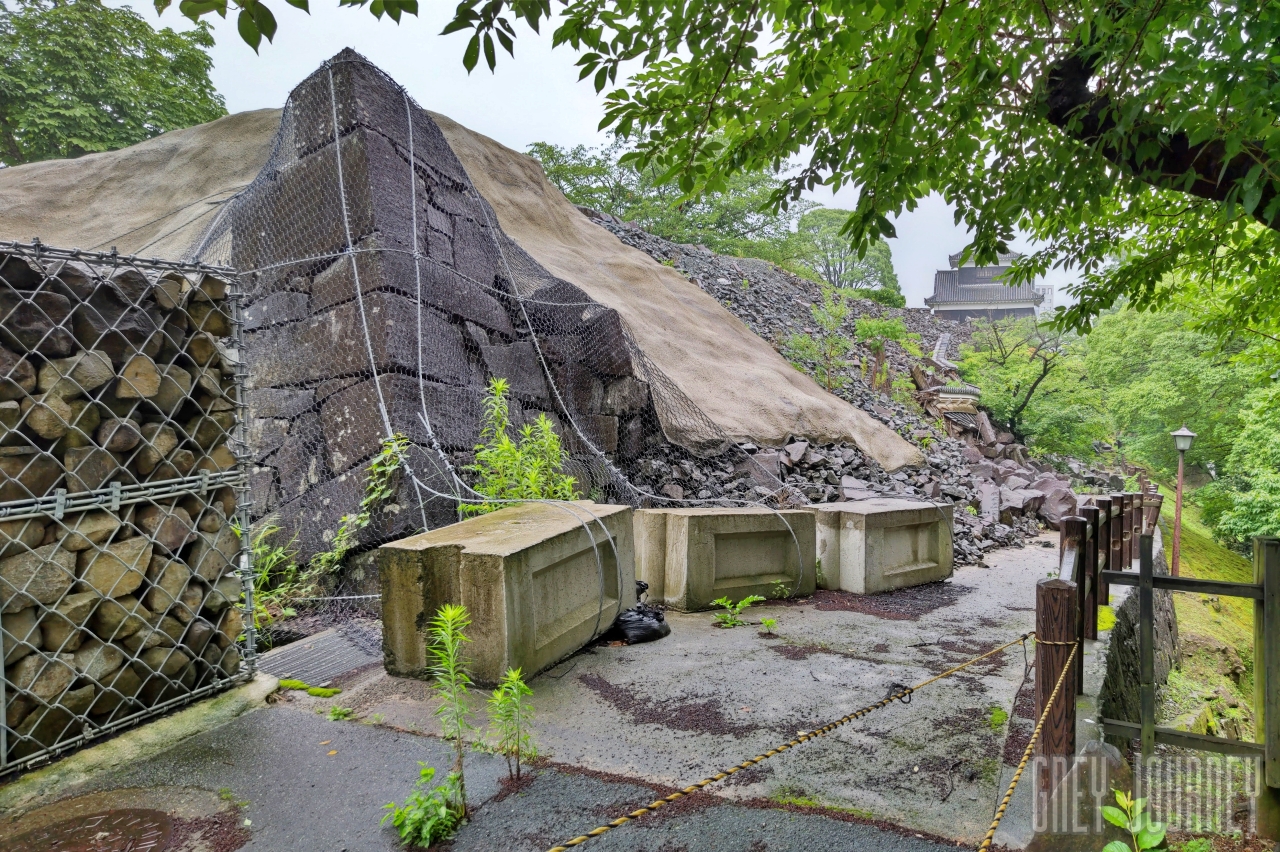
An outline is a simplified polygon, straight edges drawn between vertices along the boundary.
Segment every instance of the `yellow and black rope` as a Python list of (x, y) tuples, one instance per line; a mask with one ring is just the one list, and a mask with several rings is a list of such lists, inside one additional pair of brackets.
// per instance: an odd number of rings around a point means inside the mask
[(824, 736), (845, 724), (886, 706), (895, 701), (904, 699), (920, 689), (1020, 643), (1024, 643), (1034, 633), (1027, 633), (1014, 640), (914, 685), (888, 696), (880, 701), (857, 710), (813, 731), (801, 732), (793, 739), (772, 749), (712, 775), (597, 828), (551, 848), (548, 852), (564, 852), (593, 838), (603, 834), (688, 795), (812, 739)]
[(1030, 739), (992, 822), (981, 844), (978, 848), (978, 852), (989, 852), (999, 825), (1008, 808), (1016, 787), (1037, 743), (1048, 715), (1052, 709), (1064, 683), (1067, 673), (1071, 671), (1071, 664), (1079, 648), (1078, 642), (1045, 642), (1041, 644), (1069, 645), (1073, 646), (1043, 711), (1034, 729)]

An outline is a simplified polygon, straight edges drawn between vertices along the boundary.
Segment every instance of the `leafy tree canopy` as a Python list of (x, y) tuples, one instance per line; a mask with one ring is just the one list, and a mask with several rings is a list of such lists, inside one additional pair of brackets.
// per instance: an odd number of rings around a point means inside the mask
[(703, 245), (719, 253), (760, 258), (794, 269), (802, 258), (808, 258), (809, 242), (795, 231), (796, 221), (814, 205), (806, 201), (782, 211), (773, 209), (769, 201), (784, 182), (770, 170), (745, 171), (729, 178), (723, 189), (688, 199), (671, 183), (663, 183), (653, 167), (638, 166), (624, 143), (616, 141), (607, 147), (593, 148), (582, 145), (568, 148), (541, 142), (529, 146), (529, 153), (541, 162), (549, 180), (561, 190), (571, 202), (603, 211), (676, 243)]
[(865, 254), (861, 258), (851, 245), (843, 230), (851, 211), (817, 207), (799, 218), (798, 231), (807, 244), (800, 261), (832, 287), (842, 287), (865, 291), (859, 294), (893, 307), (905, 307), (905, 301), (893, 265), (889, 245), (881, 238), (870, 244)]
[(206, 49), (214, 43), (206, 23), (186, 33), (152, 29), (142, 17), (127, 9), (109, 8), (97, 0), (17, 0), (0, 6), (0, 162), (10, 166), (47, 159), (71, 157), (129, 146), (166, 131), (210, 121), (225, 114), (225, 103), (208, 78), (212, 63)]
[[(1222, 335), (1242, 328), (1270, 334), (1280, 328), (1280, 138), (1275, 92), (1280, 82), (1280, 5), (1270, 0), (1090, 0), (959, 3), (942, 0), (843, 0), (836, 2), (713, 0), (569, 0), (557, 12), (554, 42), (579, 52), (581, 72), (601, 91), (616, 85), (622, 68), (626, 84), (609, 92), (604, 125), (637, 142), (637, 162), (677, 179), (682, 193), (725, 192), (732, 177), (803, 156), (808, 162), (772, 196), (782, 206), (817, 184), (860, 187), (848, 234), (861, 252), (894, 230), (889, 218), (938, 191), (975, 235), (969, 251), (978, 262), (992, 262), (1020, 228), (1043, 247), (1017, 263), (1014, 280), (1029, 280), (1053, 265), (1082, 269), (1078, 304), (1066, 310), (1061, 321), (1077, 332), (1122, 297), (1139, 309), (1194, 298), (1199, 324)], [(496, 66), (498, 46), (512, 54), (518, 21), (535, 29), (553, 17), (550, 0), (462, 0), (445, 32), (468, 32), (464, 67)], [(242, 34), (257, 39), (260, 0), (232, 0), (241, 5)], [(191, 17), (227, 10), (227, 0), (183, 0), (182, 10)], [(374, 15), (416, 12), (416, 0), (371, 0)]]

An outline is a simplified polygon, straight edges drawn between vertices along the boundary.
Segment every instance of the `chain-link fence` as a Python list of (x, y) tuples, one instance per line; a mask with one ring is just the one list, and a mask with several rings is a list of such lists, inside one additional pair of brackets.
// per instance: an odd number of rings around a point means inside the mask
[(240, 304), (233, 272), (199, 264), (183, 264), (45, 247), (35, 244), (0, 244), (0, 633), (0, 702), (6, 713), (0, 732), (0, 773), (22, 768), (58, 752), (206, 695), (250, 674), (254, 665), (250, 558), (236, 530), (247, 525), (244, 466), (243, 363), (240, 353)]

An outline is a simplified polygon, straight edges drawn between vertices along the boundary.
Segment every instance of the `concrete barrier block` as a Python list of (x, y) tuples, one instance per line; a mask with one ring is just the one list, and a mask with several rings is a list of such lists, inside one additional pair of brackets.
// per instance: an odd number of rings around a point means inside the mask
[(466, 605), (472, 620), (466, 653), (472, 678), (480, 685), (494, 685), (509, 668), (520, 667), (528, 678), (590, 642), (596, 629), (606, 630), (621, 610), (635, 605), (632, 508), (579, 501), (560, 504), (532, 503), (517, 505), (381, 546), (378, 552), (382, 594), (384, 665), (392, 675), (427, 677), (428, 622), (445, 603)]
[[(798, 595), (810, 595), (814, 590), (815, 516), (806, 510), (771, 511), (753, 508), (693, 508), (638, 511), (635, 522), (641, 578), (650, 583), (650, 599), (681, 611), (695, 611), (713, 608), (713, 600), (726, 596), (736, 601), (753, 594), (772, 597), (775, 584), (782, 581), (791, 590), (799, 579)], [(661, 587), (661, 595), (655, 594), (655, 586)]]
[(823, 587), (865, 594), (872, 594), (941, 580), (951, 576), (954, 566), (952, 535), (953, 507), (903, 499), (880, 498), (868, 500), (817, 505), (807, 508), (816, 517), (815, 552), (822, 559)]

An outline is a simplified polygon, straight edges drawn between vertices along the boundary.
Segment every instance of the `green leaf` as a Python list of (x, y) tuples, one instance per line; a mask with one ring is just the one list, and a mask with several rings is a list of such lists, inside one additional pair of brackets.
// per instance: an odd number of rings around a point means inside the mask
[(288, 4), (297, 8), (301, 9), (309, 14), (309, 0), (285, 0)]
[(276, 20), (270, 10), (262, 2), (255, 2), (249, 7), (252, 11), (253, 17), (258, 30), (266, 37), (269, 42), (272, 40), (277, 28)]
[(257, 53), (261, 39), (261, 34), (255, 21), (253, 13), (247, 8), (241, 8), (237, 18), (237, 29), (242, 39)]
[(463, 63), (464, 67), (468, 73), (474, 70), (478, 62), (480, 47), (480, 38), (478, 34), (473, 36), (469, 41), (463, 57)]
[(1140, 850), (1152, 849), (1158, 847), (1163, 842), (1166, 832), (1166, 826), (1159, 823), (1152, 823), (1147, 826), (1137, 833), (1136, 837), (1138, 844)]
[(1127, 843), (1119, 840), (1113, 840), (1108, 843), (1102, 848), (1101, 852), (1133, 852)]
[(1113, 806), (1102, 806), (1102, 812), (1103, 816), (1106, 821), (1118, 827), (1127, 829), (1129, 822), (1128, 815), (1123, 811)]

